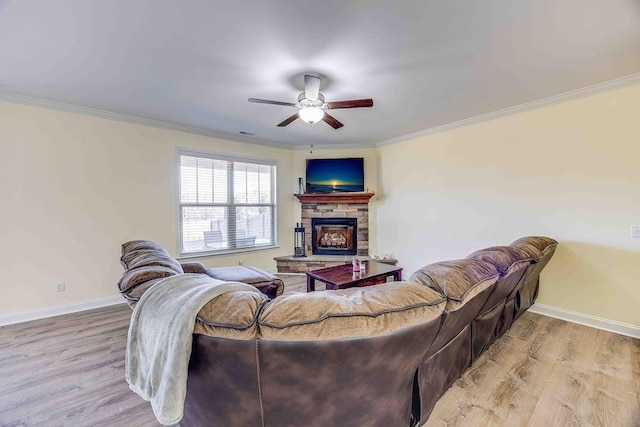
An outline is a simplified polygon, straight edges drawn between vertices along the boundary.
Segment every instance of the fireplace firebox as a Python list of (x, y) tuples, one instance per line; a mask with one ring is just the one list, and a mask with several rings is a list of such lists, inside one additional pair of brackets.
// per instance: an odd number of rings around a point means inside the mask
[(357, 255), (357, 218), (312, 218), (312, 253), (319, 255)]

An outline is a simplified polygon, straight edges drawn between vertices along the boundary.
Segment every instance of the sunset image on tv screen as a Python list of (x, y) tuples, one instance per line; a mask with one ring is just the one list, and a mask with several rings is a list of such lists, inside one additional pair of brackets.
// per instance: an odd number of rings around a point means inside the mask
[(364, 191), (364, 179), (363, 158), (343, 158), (341, 159), (308, 159), (306, 171), (306, 193), (358, 192)]

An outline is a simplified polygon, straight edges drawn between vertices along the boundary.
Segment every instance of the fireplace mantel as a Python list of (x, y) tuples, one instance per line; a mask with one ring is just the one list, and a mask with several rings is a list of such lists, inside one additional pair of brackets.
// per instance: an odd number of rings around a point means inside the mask
[(315, 193), (294, 194), (302, 204), (324, 203), (354, 204), (364, 204), (368, 203), (370, 198), (376, 193), (372, 192), (346, 192), (344, 193), (314, 194)]

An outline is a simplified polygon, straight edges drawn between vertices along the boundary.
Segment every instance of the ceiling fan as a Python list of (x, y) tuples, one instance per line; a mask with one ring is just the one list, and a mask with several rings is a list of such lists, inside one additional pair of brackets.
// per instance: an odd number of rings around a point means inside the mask
[(321, 80), (319, 77), (311, 75), (304, 75), (305, 87), (305, 91), (299, 94), (297, 103), (293, 103), (251, 98), (247, 99), (250, 102), (296, 107), (300, 109), (298, 112), (276, 126), (283, 127), (288, 125), (299, 118), (308, 124), (313, 124), (321, 120), (327, 123), (335, 129), (345, 126), (335, 118), (326, 112), (327, 109), (341, 109), (350, 108), (373, 107), (373, 99), (363, 99), (332, 102), (325, 103), (325, 99), (323, 94), (319, 92)]

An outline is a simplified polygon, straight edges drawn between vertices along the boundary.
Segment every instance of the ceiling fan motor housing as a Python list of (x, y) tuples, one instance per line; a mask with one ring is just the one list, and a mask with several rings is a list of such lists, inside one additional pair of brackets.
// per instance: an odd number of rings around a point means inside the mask
[(298, 107), (301, 108), (313, 107), (314, 108), (321, 108), (321, 109), (325, 107), (325, 99), (323, 95), (319, 92), (317, 100), (310, 100), (306, 98), (305, 92), (301, 92), (298, 97)]

